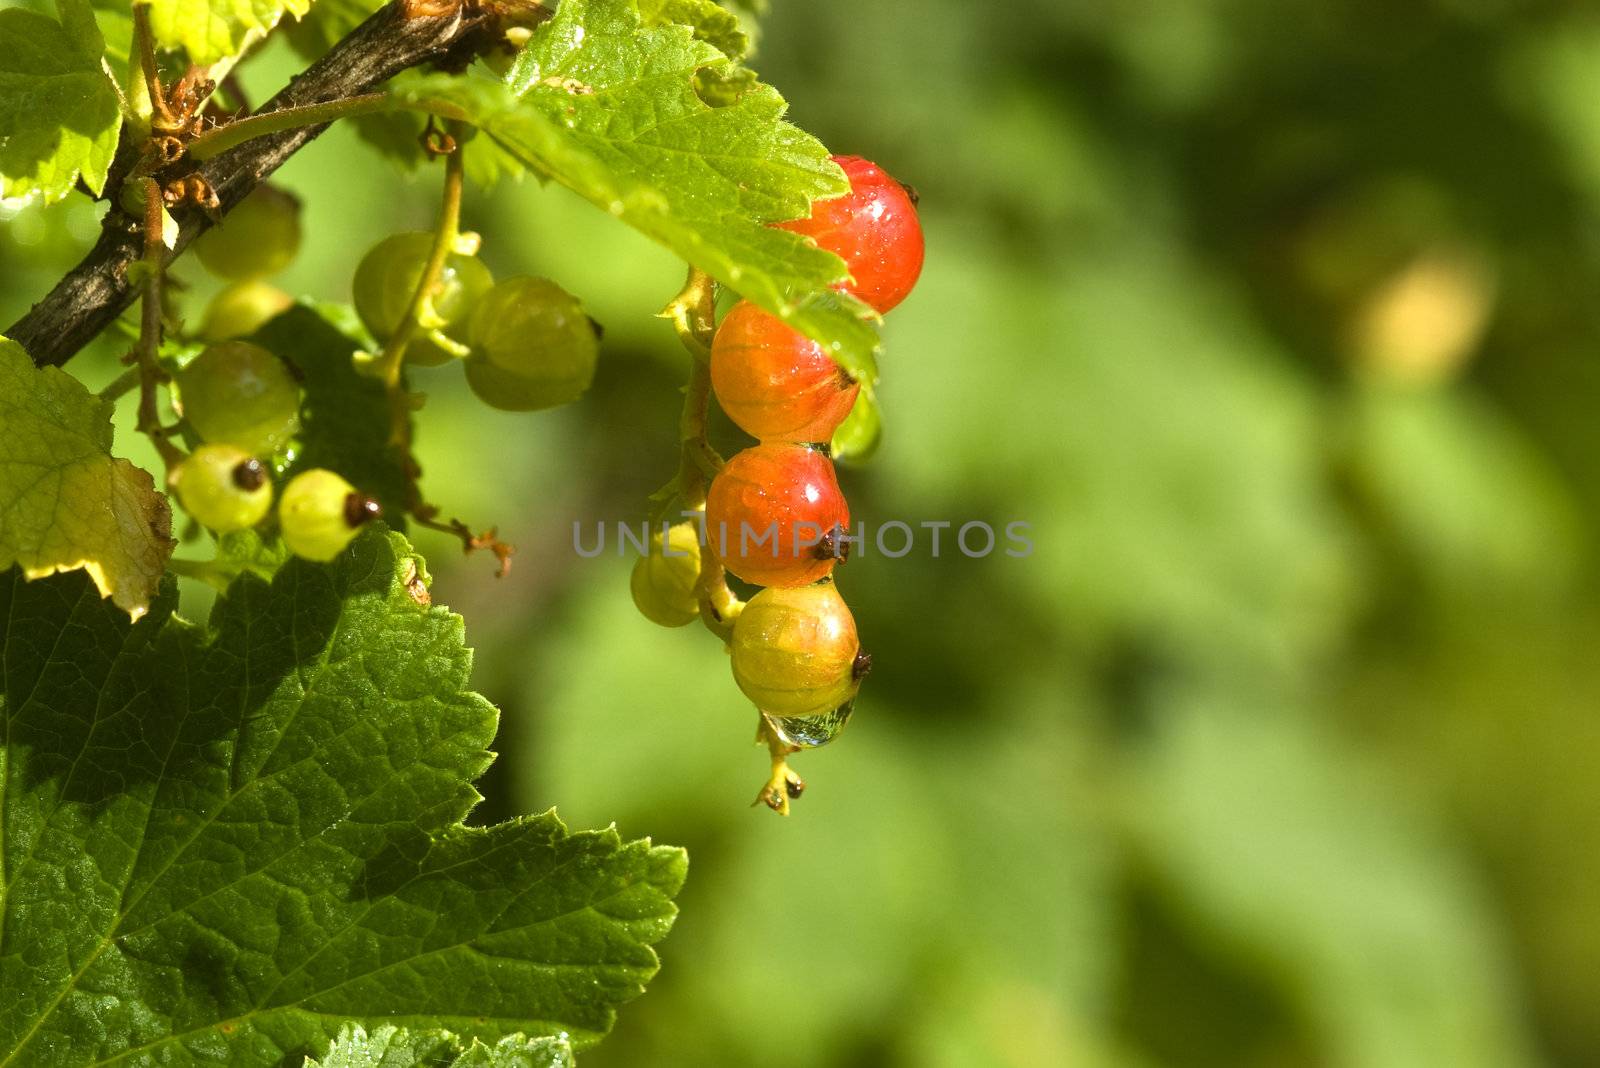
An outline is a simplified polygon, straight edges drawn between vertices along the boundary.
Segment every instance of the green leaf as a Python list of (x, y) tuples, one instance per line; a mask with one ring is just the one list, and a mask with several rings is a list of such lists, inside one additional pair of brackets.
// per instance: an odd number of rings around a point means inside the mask
[(100, 194), (116, 147), (122, 119), (115, 87), (102, 63), (103, 42), (88, 7), (79, 0), (65, 0), (60, 8), (64, 22), (16, 8), (0, 11), (0, 201), (59, 200), (74, 188), (80, 176), (93, 193)]
[(184, 49), (192, 63), (204, 66), (238, 54), (248, 45), (274, 28), (286, 12), (297, 17), (307, 14), (312, 0), (146, 0), (151, 10), (151, 29), (159, 47)]
[(29, 582), (0, 574), (0, 723), (4, 723), (0, 988), (0, 1064), (19, 1066), (291, 1063), (324, 1053), (346, 1023), (440, 1029), (493, 1045), (507, 1035), (568, 1036), (576, 1047), (595, 1042), (659, 967), (652, 945), (669, 931), (685, 869), (683, 852), (602, 832), (570, 833), (552, 813), (481, 828), (460, 823), (479, 797), (469, 784), (488, 765), (497, 712), (467, 687), (471, 661), (459, 617), (427, 604), (423, 566), (400, 535), (371, 529), (330, 566), (290, 560), (269, 583), (249, 574), (234, 581), (203, 628), (178, 616), (173, 583), (138, 623), (104, 605), (81, 574)]
[(440, 1068), (572, 1068), (574, 1063), (570, 1045), (563, 1036), (531, 1038), (520, 1034), (506, 1036), (491, 1046), (474, 1039), (467, 1043), (447, 1030), (418, 1031), (386, 1025), (370, 1033), (359, 1027), (346, 1026), (333, 1042), (325, 1058), (320, 1061), (307, 1060), (306, 1068), (408, 1068), (425, 1065)]
[[(529, 167), (567, 186), (828, 347), (835, 360), (862, 379), (875, 379), (876, 317), (864, 304), (829, 288), (846, 277), (843, 260), (796, 235), (766, 224), (808, 215), (811, 200), (846, 193), (848, 184), (819, 141), (782, 120), (787, 105), (774, 89), (758, 82), (733, 95), (722, 92), (739, 70), (724, 55), (679, 24), (646, 27), (629, 0), (565, 0), (552, 19), (539, 28), (502, 85), (484, 78), (425, 77), (395, 88), (402, 103), (469, 119)], [(715, 107), (696, 94), (696, 75), (710, 71), (718, 89)]]
[(0, 568), (20, 567), (29, 579), (78, 568), (87, 571), (101, 594), (136, 618), (146, 612), (173, 548), (170, 508), (149, 474), (126, 460), (112, 458), (112, 405), (94, 396), (77, 380), (58, 368), (37, 369), (20, 345), (0, 337)]
[(407, 511), (411, 492), (404, 451), (390, 442), (391, 417), (387, 392), (380, 380), (357, 372), (351, 357), (359, 350), (372, 351), (374, 347), (350, 309), (335, 305), (309, 306), (301, 303), (273, 319), (249, 340), (271, 350), (295, 369), (302, 387), (301, 432), (291, 471), (322, 467), (337, 471), (362, 492), (378, 499), (391, 523), (399, 525)]
[(731, 60), (743, 59), (751, 44), (737, 15), (712, 0), (637, 0), (637, 7), (646, 25), (653, 26), (675, 23), (691, 27), (695, 38), (714, 46)]

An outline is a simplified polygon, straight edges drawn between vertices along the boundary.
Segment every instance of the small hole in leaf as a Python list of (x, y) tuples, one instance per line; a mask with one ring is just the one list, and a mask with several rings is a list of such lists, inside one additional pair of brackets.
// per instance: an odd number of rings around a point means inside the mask
[(734, 104), (757, 83), (755, 73), (746, 68), (721, 64), (699, 68), (692, 77), (693, 89), (699, 99), (709, 107), (720, 108)]

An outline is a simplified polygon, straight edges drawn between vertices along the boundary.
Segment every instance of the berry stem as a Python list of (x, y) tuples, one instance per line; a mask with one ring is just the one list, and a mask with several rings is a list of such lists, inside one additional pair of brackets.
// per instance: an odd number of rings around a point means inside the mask
[(151, 29), (149, 4), (135, 4), (132, 9), (134, 25), (134, 36), (141, 70), (153, 115), (153, 125), (159, 128), (169, 128), (174, 124), (172, 115), (168, 108), (166, 94), (162, 86), (157, 65), (153, 34)]
[(684, 287), (660, 314), (672, 321), (680, 340), (691, 356), (691, 365), (679, 427), (681, 453), (677, 487), (684, 506), (689, 509), (703, 508), (709, 478), (722, 466), (722, 460), (707, 442), (706, 429), (711, 394), (710, 359), (711, 342), (715, 332), (716, 283), (707, 273), (691, 266)]
[(278, 109), (244, 117), (203, 131), (187, 145), (188, 153), (196, 161), (205, 161), (251, 139), (299, 127), (316, 125), (384, 110), (393, 110), (395, 106), (386, 93), (370, 93), (335, 100)]
[(765, 714), (760, 714), (756, 742), (767, 746), (771, 761), (771, 773), (752, 805), (764, 804), (781, 815), (790, 815), (790, 798), (799, 798), (805, 787), (805, 782), (787, 765), (787, 757), (799, 751), (799, 747), (786, 743), (772, 726)]
[(142, 376), (142, 370), (138, 366), (126, 370), (110, 383), (99, 391), (98, 396), (103, 401), (114, 402), (139, 384)]
[[(420, 319), (429, 298), (438, 285), (442, 271), (458, 237), (464, 170), (463, 132), (459, 124), (451, 122), (450, 131), (454, 144), (445, 158), (445, 173), (441, 206), (432, 247), (421, 277), (408, 305), (406, 315), (384, 346), (377, 365), (378, 372), (392, 393), (399, 392), (402, 362), (406, 350), (420, 328)], [(402, 404), (396, 410), (405, 411)]]
[[(712, 388), (710, 370), (711, 343), (715, 332), (716, 282), (709, 274), (691, 265), (684, 286), (662, 312), (662, 316), (671, 320), (682, 344), (691, 355), (690, 370), (679, 427), (680, 445), (679, 469), (671, 485), (685, 510), (703, 509), (710, 479), (724, 462), (707, 441), (707, 423)], [(703, 623), (726, 644), (731, 638), (733, 622), (744, 605), (727, 585), (725, 571), (712, 553), (703, 553), (701, 570), (696, 586)], [(672, 494), (665, 494), (665, 501), (670, 502)]]
[(220, 560), (203, 561), (172, 557), (167, 562), (167, 570), (180, 576), (197, 579), (219, 588), (223, 588), (244, 569), (227, 564)]
[(184, 459), (184, 453), (168, 439), (160, 421), (156, 392), (160, 375), (157, 356), (162, 334), (162, 286), (164, 269), (163, 204), (160, 188), (154, 179), (145, 178), (144, 233), (144, 265), (146, 273), (142, 298), (140, 332), (135, 348), (140, 393), (136, 429), (149, 437), (170, 473)]

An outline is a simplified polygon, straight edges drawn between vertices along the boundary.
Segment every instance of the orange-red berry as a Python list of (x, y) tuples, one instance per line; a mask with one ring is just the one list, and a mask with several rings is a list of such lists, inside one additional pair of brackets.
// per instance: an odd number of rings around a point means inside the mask
[(712, 342), (711, 375), (718, 402), (735, 424), (761, 441), (826, 442), (850, 412), (860, 387), (819, 344), (747, 300), (738, 302), (723, 319)]
[(873, 163), (857, 156), (834, 156), (852, 184), (847, 195), (813, 202), (811, 217), (778, 224), (783, 228), (813, 238), (820, 247), (839, 255), (846, 263), (852, 280), (842, 286), (883, 314), (907, 297), (920, 275), (924, 257), (924, 239), (915, 203), (906, 188)]
[(706, 511), (707, 533), (710, 549), (736, 577), (763, 586), (790, 587), (807, 585), (828, 575), (843, 554), (842, 535), (849, 530), (849, 512), (829, 458), (820, 451), (797, 444), (767, 443), (744, 450), (729, 460), (710, 485)]

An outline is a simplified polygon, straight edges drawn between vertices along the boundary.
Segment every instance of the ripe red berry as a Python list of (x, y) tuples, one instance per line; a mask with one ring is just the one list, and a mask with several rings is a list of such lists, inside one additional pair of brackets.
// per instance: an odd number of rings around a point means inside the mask
[(711, 379), (721, 407), (740, 428), (762, 441), (826, 442), (850, 412), (860, 385), (830, 358), (822, 346), (750, 302), (741, 300), (723, 319), (712, 342)]
[(857, 156), (834, 156), (851, 182), (851, 191), (844, 196), (813, 202), (811, 217), (777, 224), (782, 228), (813, 238), (819, 246), (844, 258), (853, 280), (840, 287), (854, 294), (884, 314), (907, 297), (921, 273), (924, 256), (924, 240), (914, 201), (906, 188), (873, 163)]
[(731, 573), (745, 581), (763, 586), (792, 587), (810, 584), (828, 575), (841, 555), (838, 536), (849, 529), (849, 512), (827, 455), (802, 445), (770, 443), (749, 448), (735, 455), (714, 478), (708, 494), (706, 517), (709, 546)]

